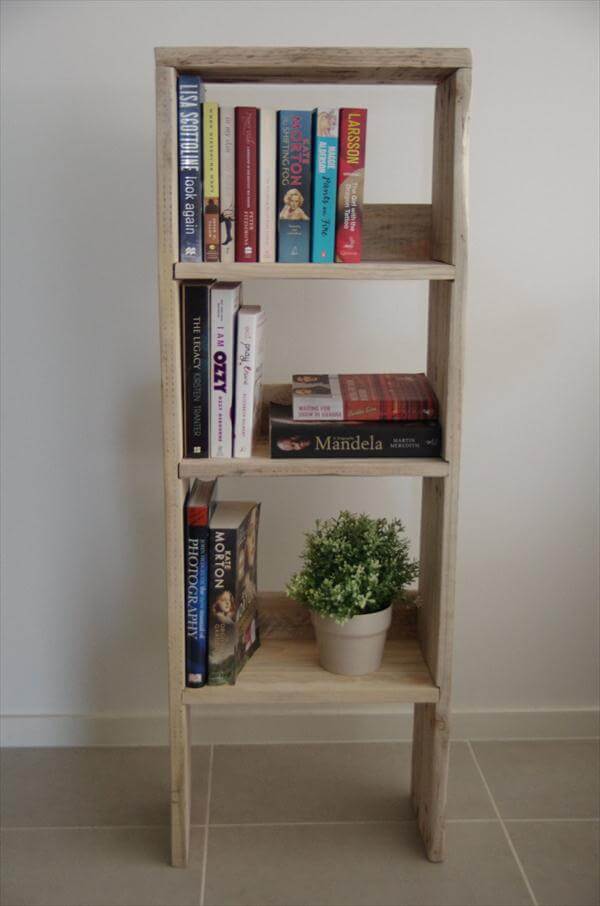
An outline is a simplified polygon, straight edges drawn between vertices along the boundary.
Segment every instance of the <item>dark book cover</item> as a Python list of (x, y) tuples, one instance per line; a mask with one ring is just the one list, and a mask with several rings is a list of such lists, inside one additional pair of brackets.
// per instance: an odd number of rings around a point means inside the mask
[(202, 80), (198, 76), (190, 75), (181, 75), (178, 79), (178, 156), (179, 178), (179, 259), (184, 262), (199, 262), (203, 261), (202, 246), (202, 130), (201, 103), (203, 92)]
[(235, 189), (236, 224), (235, 235), (235, 261), (240, 262), (257, 262), (258, 256), (258, 109), (253, 107), (235, 107), (235, 166), (236, 170)]
[(312, 115), (310, 111), (283, 110), (278, 112), (278, 180), (277, 261), (289, 263), (310, 262), (311, 210), (312, 206), (311, 183), (311, 154), (312, 134), (311, 123)]
[(196, 688), (206, 684), (208, 675), (208, 583), (209, 559), (209, 519), (213, 504), (215, 482), (203, 482), (195, 480), (186, 497), (184, 508), (185, 595), (186, 657), (186, 686)]
[(341, 108), (340, 113), (336, 241), (335, 247), (337, 263), (360, 263), (362, 256), (362, 228), (367, 119), (367, 110), (360, 108)]
[(269, 419), (270, 452), (271, 458), (382, 458), (405, 457), (439, 457), (441, 453), (441, 427), (438, 421), (299, 421), (292, 419), (292, 407), (271, 403)]
[(205, 458), (209, 457), (210, 425), (210, 415), (209, 408), (211, 372), (210, 351), (210, 289), (212, 281), (183, 284), (181, 308), (182, 340), (183, 406), (184, 438), (184, 453), (187, 458)]
[(234, 684), (245, 663), (259, 646), (257, 603), (257, 539), (260, 504), (245, 502), (220, 502), (216, 506), (209, 523), (210, 568), (209, 577), (209, 662), (208, 681), (210, 685)]

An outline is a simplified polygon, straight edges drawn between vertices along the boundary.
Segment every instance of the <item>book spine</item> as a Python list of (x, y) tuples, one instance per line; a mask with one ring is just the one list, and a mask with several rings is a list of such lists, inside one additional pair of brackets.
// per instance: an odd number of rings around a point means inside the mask
[(210, 563), (209, 570), (209, 596), (208, 685), (235, 684), (236, 637), (236, 618), (237, 602), (236, 598), (237, 548), (237, 531), (230, 529), (217, 529), (209, 528)]
[(281, 262), (308, 262), (310, 258), (310, 229), (312, 198), (311, 193), (311, 112), (284, 110), (278, 112), (278, 237), (277, 260)]
[(220, 112), (220, 185), (221, 207), (220, 215), (221, 233), (221, 261), (230, 263), (235, 261), (235, 121), (234, 107), (221, 107)]
[(252, 447), (258, 425), (262, 380), (264, 348), (264, 313), (246, 312), (242, 306), (238, 316), (238, 330), (236, 364), (235, 403), (234, 458), (249, 458), (252, 454)]
[(259, 181), (259, 261), (264, 262), (274, 262), (276, 251), (276, 182), (277, 178), (276, 159), (276, 114), (274, 110), (260, 109), (260, 130), (259, 153), (260, 166)]
[(370, 458), (435, 457), (441, 455), (441, 428), (438, 422), (295, 422), (290, 418), (272, 418), (270, 422), (270, 452), (272, 458)]
[(219, 212), (219, 106), (214, 102), (204, 102), (203, 107), (203, 138), (204, 172), (204, 261), (219, 262), (220, 229)]
[(178, 155), (179, 177), (179, 259), (185, 262), (202, 262), (202, 213), (201, 209), (202, 189), (201, 150), (201, 100), (202, 86), (199, 77), (181, 74), (178, 79)]
[(336, 261), (342, 263), (360, 263), (362, 254), (362, 229), (367, 117), (367, 110), (356, 108), (342, 108), (340, 114), (336, 243)]
[(338, 144), (339, 110), (320, 108), (313, 113), (313, 217), (311, 247), (311, 261), (315, 263), (330, 263), (334, 261), (338, 159)]
[(214, 458), (231, 458), (233, 449), (233, 389), (235, 350), (235, 337), (237, 313), (239, 306), (239, 286), (220, 288), (218, 284), (211, 289), (211, 333), (212, 375), (210, 409), (211, 418), (210, 439), (210, 455)]
[(257, 207), (258, 195), (257, 151), (258, 109), (249, 107), (235, 107), (235, 147), (236, 187), (235, 191), (236, 207), (235, 256), (237, 262), (256, 262), (258, 255), (258, 211)]
[(183, 342), (184, 408), (184, 446), (186, 458), (207, 458), (209, 454), (209, 440), (210, 420), (209, 415), (210, 351), (209, 286), (200, 284), (189, 284), (184, 286), (182, 304)]
[(186, 508), (185, 531), (185, 595), (186, 609), (185, 613), (186, 627), (186, 685), (190, 687), (201, 687), (207, 683), (208, 662), (207, 634), (208, 630), (208, 577), (209, 559), (208, 530), (208, 512), (206, 507), (188, 507)]

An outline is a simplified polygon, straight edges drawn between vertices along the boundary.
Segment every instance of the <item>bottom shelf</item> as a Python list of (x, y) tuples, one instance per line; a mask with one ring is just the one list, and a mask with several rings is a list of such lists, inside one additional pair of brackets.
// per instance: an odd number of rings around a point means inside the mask
[(198, 689), (184, 689), (181, 696), (184, 703), (210, 706), (289, 703), (298, 704), (365, 704), (438, 702), (439, 690), (434, 684), (416, 639), (394, 639), (387, 642), (382, 666), (377, 673), (361, 677), (347, 677), (332, 674), (319, 667), (315, 640), (301, 639), (279, 639), (267, 638), (248, 662), (241, 673), (235, 686), (209, 686)]

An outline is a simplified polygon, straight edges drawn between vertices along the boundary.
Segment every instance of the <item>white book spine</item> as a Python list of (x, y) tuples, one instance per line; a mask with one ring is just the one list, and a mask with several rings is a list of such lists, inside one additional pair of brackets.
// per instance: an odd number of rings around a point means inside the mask
[(235, 115), (233, 107), (220, 107), (220, 159), (221, 225), (221, 262), (235, 262)]
[(236, 319), (240, 303), (241, 284), (221, 284), (217, 283), (211, 289), (211, 357), (210, 442), (210, 456), (214, 458), (231, 458), (233, 449), (233, 426), (232, 422)]
[(276, 164), (276, 137), (277, 131), (276, 110), (260, 109), (259, 142), (259, 262), (274, 262), (276, 247), (276, 183), (277, 179)]
[(258, 306), (250, 306), (246, 308), (241, 308), (238, 317), (235, 395), (234, 458), (249, 458), (252, 454), (252, 448), (259, 424), (264, 358), (264, 334), (265, 316)]

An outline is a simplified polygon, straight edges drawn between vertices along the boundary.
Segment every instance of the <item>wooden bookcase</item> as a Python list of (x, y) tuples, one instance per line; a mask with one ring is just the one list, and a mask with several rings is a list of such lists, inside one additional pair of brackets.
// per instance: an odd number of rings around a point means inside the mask
[[(191, 779), (190, 758), (190, 706), (198, 703), (208, 708), (261, 703), (413, 703), (414, 719), (411, 797), (428, 858), (434, 862), (444, 859), (445, 817), (449, 747), (449, 724), (463, 361), (463, 326), (467, 270), (467, 172), (471, 55), (467, 49), (181, 47), (156, 49), (159, 290), (166, 511), (171, 776), (172, 864), (186, 866), (189, 847)], [(440, 400), (444, 445), (441, 459), (333, 460), (278, 461), (269, 459), (266, 445), (259, 445), (250, 460), (190, 460), (183, 457), (179, 300), (181, 279), (226, 279), (429, 280), (427, 372)], [(380, 673), (364, 678), (337, 677), (318, 668), (313, 642), (307, 641), (301, 620), (291, 619), (284, 634), (272, 633), (249, 662), (235, 687), (186, 688), (182, 506), (190, 478), (208, 479), (227, 475), (290, 476), (294, 475), (411, 476), (422, 480), (418, 638), (390, 637)], [(365, 205), (363, 264), (353, 265), (329, 264), (183, 264), (178, 262), (177, 79), (180, 72), (199, 73), (206, 83), (344, 83), (390, 85), (429, 84), (436, 85), (432, 194), (431, 205)]]

